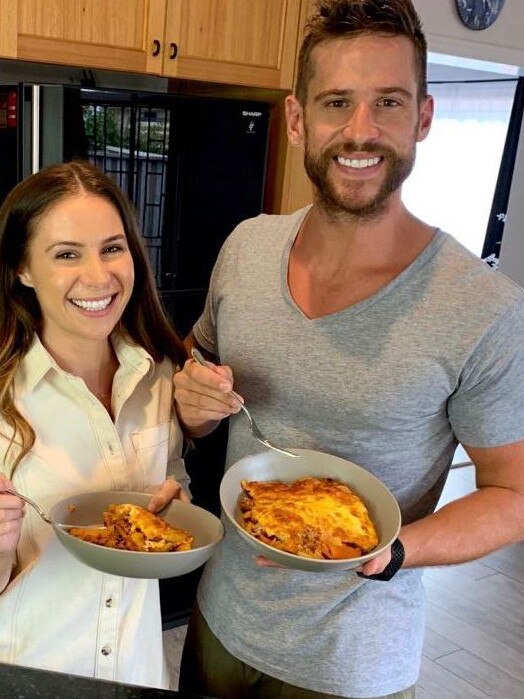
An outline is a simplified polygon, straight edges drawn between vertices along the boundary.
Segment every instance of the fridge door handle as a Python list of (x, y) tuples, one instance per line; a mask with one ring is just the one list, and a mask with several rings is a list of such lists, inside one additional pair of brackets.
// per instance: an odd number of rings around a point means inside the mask
[(31, 169), (31, 173), (34, 174), (40, 170), (40, 138), (41, 128), (40, 119), (41, 113), (40, 106), (41, 104), (40, 85), (34, 83), (31, 87)]

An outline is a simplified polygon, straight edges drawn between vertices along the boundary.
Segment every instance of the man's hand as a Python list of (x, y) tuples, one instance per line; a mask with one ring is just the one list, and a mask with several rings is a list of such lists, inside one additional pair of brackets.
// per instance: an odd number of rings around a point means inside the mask
[(216, 365), (211, 362), (205, 368), (194, 360), (190, 359), (185, 362), (183, 369), (175, 374), (173, 380), (175, 388), (175, 399), (178, 416), (193, 437), (203, 436), (213, 430), (220, 420), (232, 414), (236, 414), (241, 409), (235, 399), (229, 394), (233, 387), (233, 375), (230, 367)]
[(389, 547), (376, 556), (376, 557), (365, 562), (361, 567), (357, 568), (355, 572), (361, 573), (365, 575), (373, 575), (382, 573), (391, 561), (391, 547)]
[[(354, 571), (362, 573), (365, 575), (372, 575), (382, 573), (391, 560), (391, 548), (389, 547), (376, 557), (368, 561)], [(285, 568), (280, 564), (275, 562), (263, 556), (259, 555), (256, 558), (257, 565), (261, 567), (268, 567)]]

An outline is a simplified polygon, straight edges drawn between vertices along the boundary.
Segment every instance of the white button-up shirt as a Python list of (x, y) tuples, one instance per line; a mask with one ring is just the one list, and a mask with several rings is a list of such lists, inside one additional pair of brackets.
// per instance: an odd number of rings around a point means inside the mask
[[(150, 492), (170, 474), (187, 487), (188, 479), (181, 457), (182, 435), (173, 410), (172, 362), (168, 360), (156, 365), (147, 352), (115, 336), (113, 342), (120, 366), (114, 378), (112, 400), (114, 421), (81, 379), (61, 370), (37, 338), (24, 360), (15, 382), (15, 403), (37, 433), (34, 446), (15, 471), (12, 480), (17, 490), (33, 498), (47, 511), (59, 500), (82, 491), (123, 490)], [(0, 595), (0, 661), (123, 682), (158, 687), (168, 687), (167, 671), (163, 655), (158, 582), (154, 580), (128, 579), (98, 572), (77, 561), (62, 546), (51, 528), (31, 508), (27, 508), (17, 553), (17, 563), (10, 583)], [(6, 435), (0, 438), (1, 471), (10, 477), (13, 453)], [(8, 428), (3, 424), (0, 431), (8, 435)]]

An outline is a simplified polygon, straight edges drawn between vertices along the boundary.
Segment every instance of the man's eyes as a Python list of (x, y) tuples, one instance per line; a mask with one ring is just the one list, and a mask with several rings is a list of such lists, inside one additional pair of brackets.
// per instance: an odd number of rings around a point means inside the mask
[[(324, 109), (336, 111), (345, 109), (349, 109), (353, 106), (349, 100), (345, 99), (331, 99), (324, 102)], [(384, 107), (387, 108), (392, 108), (401, 106), (401, 102), (397, 99), (392, 97), (384, 97), (379, 99), (375, 103), (375, 107), (380, 108)]]
[(397, 99), (388, 97), (390, 98), (384, 98), (380, 100), (376, 103), (380, 106), (389, 107), (395, 107), (400, 106), (400, 102)]
[(348, 100), (340, 99), (335, 99), (327, 101), (323, 104), (326, 108), (335, 110), (347, 108), (349, 104)]

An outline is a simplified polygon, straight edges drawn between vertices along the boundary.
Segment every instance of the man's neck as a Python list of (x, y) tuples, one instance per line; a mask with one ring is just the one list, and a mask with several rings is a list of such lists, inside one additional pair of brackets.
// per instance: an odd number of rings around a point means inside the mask
[(319, 207), (314, 205), (307, 215), (291, 250), (288, 272), (288, 281), (290, 292), (298, 306), (311, 318), (329, 314), (347, 307), (370, 297), (394, 279), (422, 252), (434, 235), (434, 230), (413, 216), (400, 203), (389, 209), (386, 215), (366, 220), (331, 215)]

